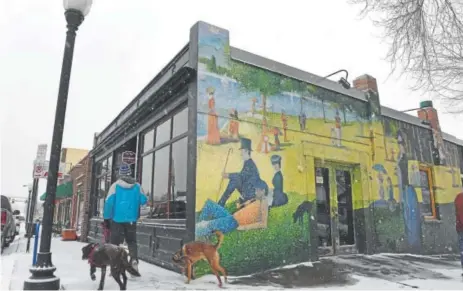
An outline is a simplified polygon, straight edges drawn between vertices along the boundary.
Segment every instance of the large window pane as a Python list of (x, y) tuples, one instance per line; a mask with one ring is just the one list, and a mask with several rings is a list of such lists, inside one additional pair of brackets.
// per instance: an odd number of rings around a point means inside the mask
[(100, 178), (99, 183), (99, 187), (98, 185), (99, 191), (98, 190), (99, 203), (98, 216), (103, 216), (103, 211), (105, 198), (107, 189), (106, 188), (106, 176), (104, 176)]
[[(111, 174), (112, 172), (112, 164), (113, 156), (112, 154), (108, 157), (107, 164), (107, 173)], [(109, 181), (111, 180), (109, 177)]]
[(107, 170), (107, 159), (104, 159), (102, 162), (102, 164), (101, 173), (105, 173)]
[(153, 148), (154, 144), (154, 129), (145, 134), (143, 138), (143, 148), (142, 152), (145, 152)]
[(171, 139), (171, 119), (168, 119), (163, 123), (159, 125), (156, 129), (156, 139), (155, 143), (157, 147), (158, 146), (163, 143)]
[[(153, 161), (153, 154), (149, 154), (149, 155), (143, 157), (142, 162), (141, 184), (141, 186), (144, 192), (147, 196), (150, 202), (153, 200), (152, 193), (152, 183)], [(145, 207), (142, 207), (140, 215), (145, 216), (149, 214), (149, 209)], [(152, 203), (147, 203), (150, 204)]]
[(188, 155), (187, 150), (187, 138), (183, 138), (172, 145), (172, 154), (171, 173), (170, 177), (171, 183), (171, 200), (173, 200), (171, 204), (170, 211), (170, 218), (186, 218), (186, 201), (187, 179), (187, 159)]
[(169, 151), (171, 147), (167, 146), (155, 152), (154, 178), (153, 197), (153, 202), (165, 202), (169, 199), (168, 195), (169, 167)]
[(173, 119), (173, 137), (175, 137), (188, 131), (188, 108), (185, 108), (174, 116)]

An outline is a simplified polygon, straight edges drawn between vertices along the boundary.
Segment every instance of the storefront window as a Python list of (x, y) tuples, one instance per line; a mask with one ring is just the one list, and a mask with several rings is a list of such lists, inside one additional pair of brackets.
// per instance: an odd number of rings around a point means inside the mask
[(188, 108), (185, 108), (174, 116), (173, 119), (173, 137), (175, 137), (188, 131)]
[(171, 136), (171, 119), (168, 119), (156, 128), (156, 139), (155, 143), (157, 147), (158, 146), (170, 140)]
[(187, 138), (183, 138), (172, 145), (172, 157), (171, 174), (170, 181), (171, 179), (172, 199), (170, 200), (186, 200), (187, 168)]
[(153, 148), (154, 144), (154, 129), (149, 131), (143, 136), (143, 148), (142, 152), (145, 152)]
[(153, 193), (153, 202), (167, 202), (168, 200), (169, 169), (169, 158), (170, 154), (169, 153), (170, 148), (171, 147), (167, 146), (155, 152), (154, 178)]
[(152, 192), (152, 185), (153, 163), (153, 154), (149, 154), (149, 155), (143, 157), (142, 162), (142, 170), (141, 185), (144, 192), (147, 196), (150, 202), (153, 201)]
[(145, 140), (143, 144), (143, 152), (149, 151), (153, 145), (150, 141), (154, 141), (154, 151), (147, 154), (142, 154), (141, 161), (141, 184), (144, 191), (149, 197), (151, 207), (150, 218), (165, 219), (174, 218), (185, 218), (186, 208), (186, 201), (188, 142), (185, 135), (188, 130), (188, 109), (184, 108), (172, 117), (162, 122), (153, 129), (145, 134), (145, 138), (150, 135), (149, 142)]
[(105, 198), (107, 189), (106, 188), (106, 176), (103, 176), (99, 181), (98, 202), (99, 200), (98, 207), (98, 214), (101, 218), (103, 215), (103, 211)]

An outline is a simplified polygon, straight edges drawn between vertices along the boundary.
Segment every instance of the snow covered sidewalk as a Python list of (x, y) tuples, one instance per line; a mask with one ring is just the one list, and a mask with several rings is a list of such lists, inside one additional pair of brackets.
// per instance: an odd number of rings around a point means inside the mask
[[(435, 260), (431, 257), (409, 256), (387, 254), (385, 255), (344, 257), (331, 260), (331, 264), (342, 265), (345, 270), (343, 280), (335, 280), (329, 283), (312, 287), (322, 289), (411, 289), (445, 289), (450, 290), (463, 289), (462, 271), (457, 261), (447, 261), (441, 264), (431, 263)], [(57, 238), (52, 241), (53, 262), (57, 267), (56, 275), (60, 277), (61, 283), (66, 290), (96, 290), (99, 278), (99, 271), (97, 271), (97, 281), (90, 281), (88, 262), (81, 259), (81, 249), (84, 244), (79, 242), (64, 242)], [(226, 289), (279, 289), (291, 286), (299, 288), (305, 287), (304, 278), (308, 278), (311, 273), (315, 272), (316, 264), (312, 267), (308, 264), (303, 264), (273, 270), (257, 275), (237, 278), (233, 276), (229, 278), (230, 283), (224, 285)], [(141, 261), (139, 266), (142, 277), (138, 278), (129, 278), (128, 285), (129, 290), (178, 289), (217, 289), (217, 282), (215, 276), (210, 275), (194, 280), (188, 285), (184, 283), (185, 278), (181, 275)], [(2, 257), (2, 271), (1, 290), (22, 290), (24, 280), (30, 276), (29, 269), (33, 255), (24, 253), (26, 238), (20, 237)], [(112, 278), (108, 277), (105, 284), (105, 290), (118, 289), (118, 285)], [(401, 274), (395, 275), (395, 265), (401, 266), (397, 272), (400, 273), (400, 268), (405, 269)], [(433, 270), (426, 273), (426, 269)]]

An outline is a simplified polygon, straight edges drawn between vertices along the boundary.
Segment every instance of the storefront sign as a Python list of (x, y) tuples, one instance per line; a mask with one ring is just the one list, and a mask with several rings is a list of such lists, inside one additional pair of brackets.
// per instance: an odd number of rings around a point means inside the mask
[(122, 163), (129, 164), (127, 165), (135, 164), (136, 159), (136, 155), (135, 152), (131, 151), (126, 151), (122, 153)]

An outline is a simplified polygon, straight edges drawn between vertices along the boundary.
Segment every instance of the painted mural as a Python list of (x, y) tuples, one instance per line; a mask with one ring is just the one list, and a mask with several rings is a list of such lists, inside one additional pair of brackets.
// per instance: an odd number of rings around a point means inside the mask
[[(355, 240), (364, 237), (365, 219), (357, 211), (369, 208), (374, 220), (374, 237), (377, 250), (419, 249), (421, 240), (421, 210), (420, 164), (417, 155), (410, 155), (412, 145), (410, 135), (397, 125), (382, 120), (378, 93), (367, 92), (369, 102), (358, 100), (231, 59), (228, 31), (200, 22), (198, 34), (199, 55), (198, 86), (196, 209), (196, 240), (214, 239), (213, 230), (220, 230), (226, 235), (221, 248), (221, 261), (230, 274), (239, 275), (286, 264), (308, 260), (315, 256), (311, 245), (317, 235), (319, 246), (355, 244)], [(339, 241), (331, 242), (332, 226), (339, 230)], [(205, 263), (196, 268), (197, 275), (209, 271)], [(440, 184), (446, 189), (446, 175)], [(343, 238), (343, 232), (351, 234), (348, 239)], [(335, 211), (336, 223), (331, 223)]]

